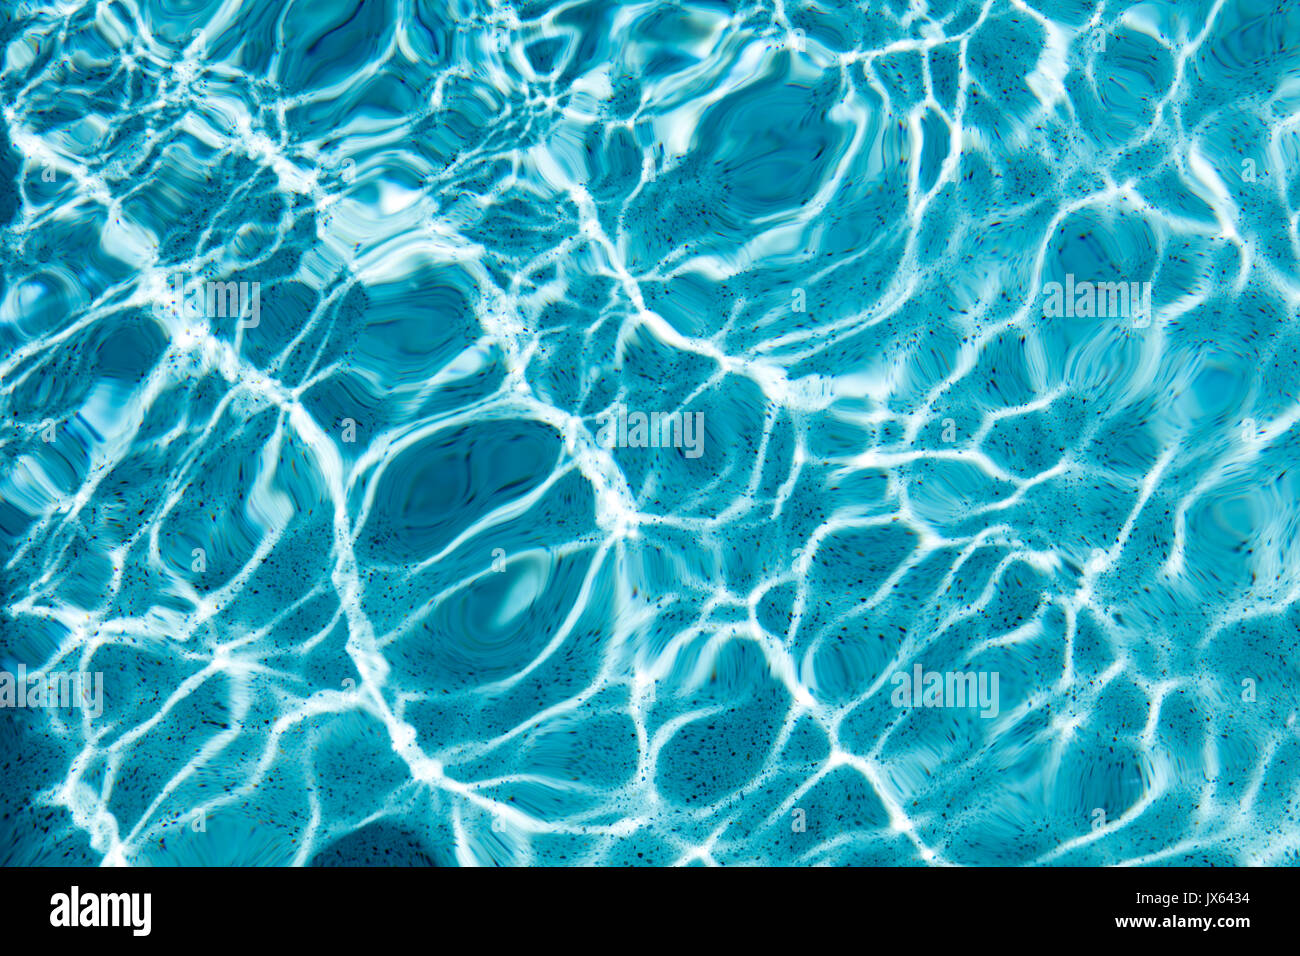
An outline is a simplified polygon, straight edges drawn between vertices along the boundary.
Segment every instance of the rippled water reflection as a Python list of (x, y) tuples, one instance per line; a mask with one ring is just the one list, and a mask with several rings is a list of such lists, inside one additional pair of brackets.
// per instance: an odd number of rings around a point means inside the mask
[[(0, 672), (0, 841), (7, 863), (1208, 864), (1295, 863), (1297, 760), (1297, 304), (1300, 300), (1300, 8), (1251, 0), (759, 4), (321, 0), (21, 2), (0, 13), (0, 556)], [(102, 674), (102, 704), (32, 695), (19, 674)]]

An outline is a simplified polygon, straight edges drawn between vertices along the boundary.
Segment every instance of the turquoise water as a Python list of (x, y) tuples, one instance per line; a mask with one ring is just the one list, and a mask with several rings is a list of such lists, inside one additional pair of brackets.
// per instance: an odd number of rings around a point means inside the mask
[[(1285, 864), (1297, 859), (1297, 669), (1300, 235), (1300, 5), (1284, 2), (605, 3), (439, 4), (408, 0), (21, 2), (0, 13), (0, 671), (0, 843), (7, 864)], [(59, 699), (60, 674), (89, 681)]]

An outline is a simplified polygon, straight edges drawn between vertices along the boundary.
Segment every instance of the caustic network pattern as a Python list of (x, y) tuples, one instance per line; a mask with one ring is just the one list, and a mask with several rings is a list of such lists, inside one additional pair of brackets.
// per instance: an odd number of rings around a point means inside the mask
[(1294, 864), (1300, 851), (1300, 544), (1300, 6), (1287, 0), (738, 2), (330, 0), (18, 0), (0, 11), (0, 853), (5, 864), (866, 865)]

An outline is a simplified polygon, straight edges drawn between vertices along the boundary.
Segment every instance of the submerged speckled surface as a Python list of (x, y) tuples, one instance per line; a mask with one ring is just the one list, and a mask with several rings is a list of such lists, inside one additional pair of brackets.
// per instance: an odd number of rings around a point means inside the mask
[[(38, 707), (0, 698), (0, 863), (175, 864), (1223, 864), (1296, 862), (1300, 588), (1297, 363), (1300, 286), (1300, 6), (1269, 2), (606, 3), (437, 4), (416, 0), (22, 2), (0, 13), (0, 672), (101, 675), (102, 699)], [(965, 674), (982, 699), (953, 699)]]

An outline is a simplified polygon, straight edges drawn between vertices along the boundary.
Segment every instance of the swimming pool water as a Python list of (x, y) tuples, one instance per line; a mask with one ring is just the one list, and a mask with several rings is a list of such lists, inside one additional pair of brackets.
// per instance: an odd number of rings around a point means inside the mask
[[(1300, 452), (1300, 5), (1274, 0), (822, 2), (427, 2), (423, 0), (22, 0), (0, 12), (0, 851), (6, 864), (527, 865), (1291, 864), (1297, 862)], [(60, 677), (88, 679), (60, 698)]]

